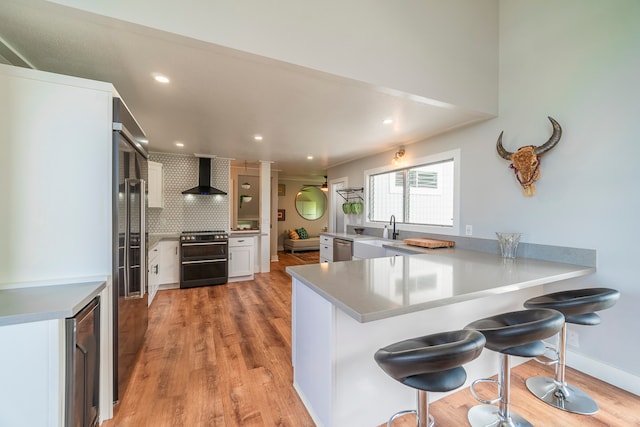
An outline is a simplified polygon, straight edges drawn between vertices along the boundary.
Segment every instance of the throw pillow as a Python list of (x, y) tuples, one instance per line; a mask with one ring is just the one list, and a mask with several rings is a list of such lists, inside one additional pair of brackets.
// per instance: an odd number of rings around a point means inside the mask
[(304, 227), (303, 227), (299, 229), (296, 229), (297, 234), (299, 235), (300, 239), (308, 239), (309, 237), (308, 233)]
[(288, 231), (289, 238), (293, 240), (296, 240), (301, 239), (296, 231), (297, 230), (292, 229)]

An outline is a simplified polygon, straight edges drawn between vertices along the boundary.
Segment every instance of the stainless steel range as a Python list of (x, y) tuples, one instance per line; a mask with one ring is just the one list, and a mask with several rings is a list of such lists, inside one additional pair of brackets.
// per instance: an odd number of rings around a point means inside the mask
[(211, 231), (191, 231), (182, 233), (180, 239), (180, 254), (181, 258), (180, 279), (180, 288), (186, 288), (223, 284), (227, 283), (228, 277), (228, 235), (226, 231), (219, 230)]

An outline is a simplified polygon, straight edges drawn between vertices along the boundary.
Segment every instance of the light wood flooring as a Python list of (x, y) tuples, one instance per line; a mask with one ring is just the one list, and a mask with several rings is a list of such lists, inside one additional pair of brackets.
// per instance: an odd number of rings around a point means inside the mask
[[(306, 427), (315, 425), (292, 386), (291, 349), (291, 283), (284, 266), (302, 264), (302, 260), (279, 252), (280, 262), (271, 264), (272, 272), (256, 275), (255, 281), (183, 290), (177, 289), (158, 292), (150, 310), (149, 327), (144, 345), (131, 381), (120, 404), (116, 407), (114, 419), (103, 422), (103, 427), (182, 426), (253, 426)], [(535, 399), (523, 386), (524, 379), (549, 369), (534, 362), (529, 362), (512, 370), (512, 409), (538, 426), (618, 426), (623, 427), (640, 426), (640, 398), (573, 370), (566, 373), (570, 381), (595, 397), (602, 408), (596, 416), (580, 416), (556, 410)], [(467, 425), (466, 411), (476, 403), (467, 388), (433, 403), (430, 408), (438, 427), (456, 427)], [(415, 426), (414, 418), (407, 416), (396, 421), (394, 427)]]

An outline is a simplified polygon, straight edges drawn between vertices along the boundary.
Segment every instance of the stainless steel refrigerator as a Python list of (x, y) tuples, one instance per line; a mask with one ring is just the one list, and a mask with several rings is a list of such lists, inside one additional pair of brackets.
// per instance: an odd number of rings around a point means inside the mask
[(123, 396), (139, 352), (142, 346), (148, 322), (147, 265), (147, 249), (148, 235), (146, 227), (146, 212), (147, 208), (146, 185), (148, 177), (148, 155), (138, 140), (144, 137), (144, 133), (120, 98), (114, 98), (113, 113), (113, 253), (113, 295), (114, 323), (113, 327), (114, 387), (114, 402), (117, 403)]

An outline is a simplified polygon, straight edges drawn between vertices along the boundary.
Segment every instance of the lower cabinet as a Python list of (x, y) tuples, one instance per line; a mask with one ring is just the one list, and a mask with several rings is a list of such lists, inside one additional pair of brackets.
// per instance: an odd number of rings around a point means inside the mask
[(178, 284), (180, 280), (179, 242), (176, 240), (164, 240), (159, 242), (160, 254), (159, 267), (160, 265), (159, 278), (159, 285), (164, 289), (166, 288), (162, 285)]
[(170, 289), (179, 287), (180, 278), (179, 243), (177, 240), (162, 240), (156, 244), (150, 249), (148, 257), (148, 292), (149, 294), (148, 303), (150, 306), (157, 291), (161, 289)]
[(150, 306), (156, 294), (159, 287), (160, 281), (160, 269), (159, 265), (160, 259), (160, 244), (155, 244), (149, 252), (148, 263), (148, 305)]
[(329, 263), (333, 262), (333, 237), (326, 236), (321, 234), (320, 239), (320, 263)]
[(228, 281), (231, 282), (249, 280), (254, 278), (254, 237), (229, 237)]

